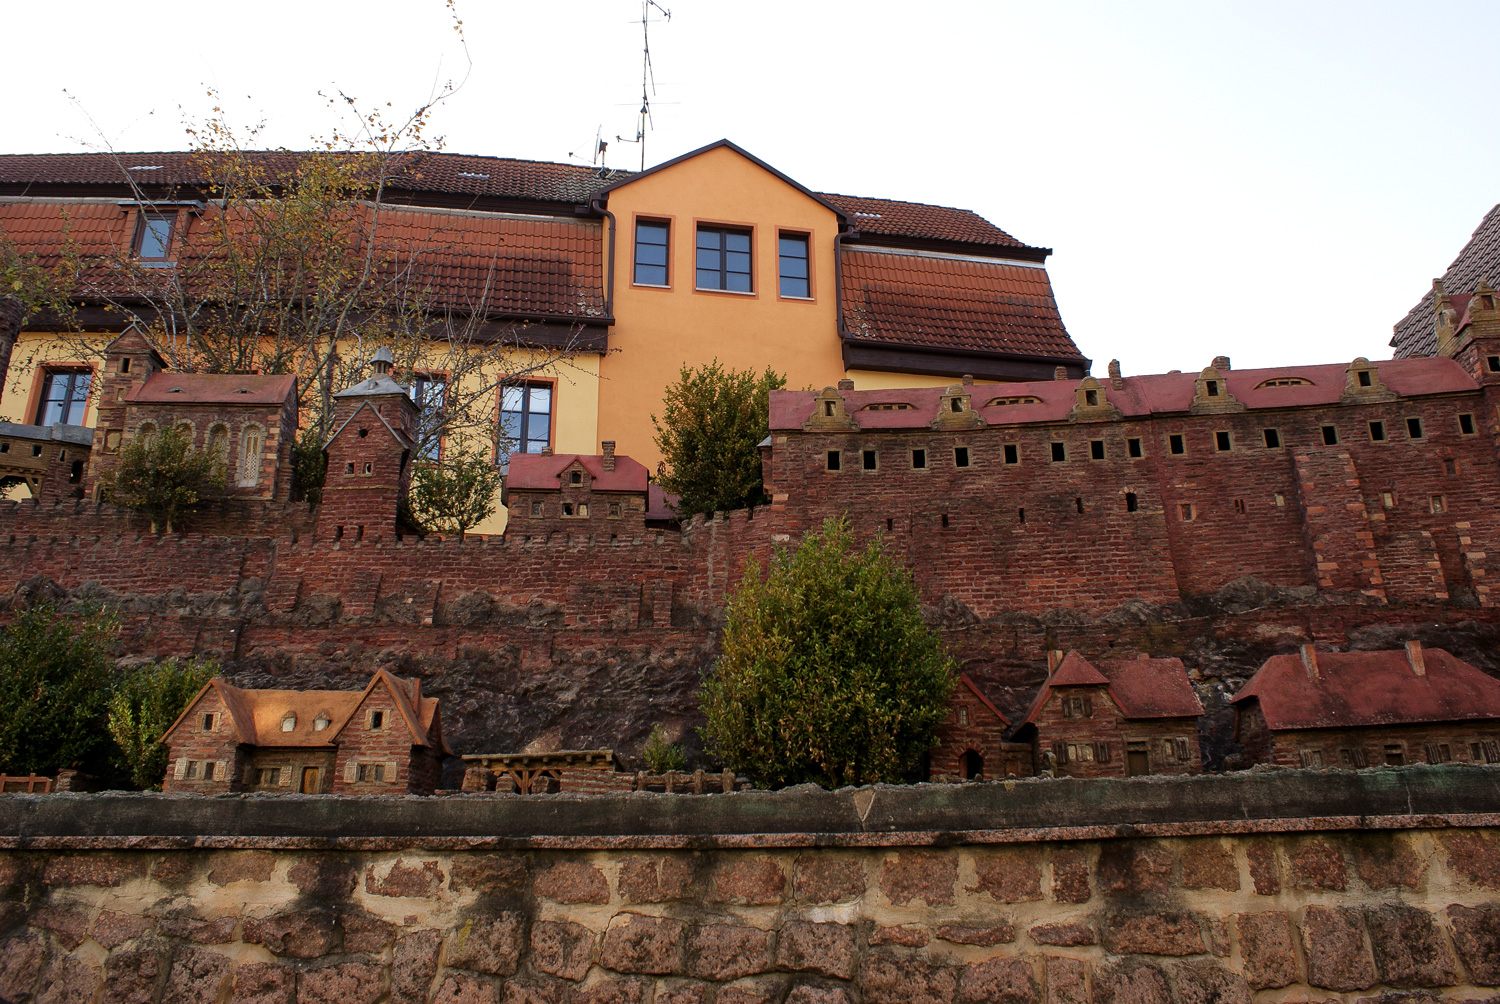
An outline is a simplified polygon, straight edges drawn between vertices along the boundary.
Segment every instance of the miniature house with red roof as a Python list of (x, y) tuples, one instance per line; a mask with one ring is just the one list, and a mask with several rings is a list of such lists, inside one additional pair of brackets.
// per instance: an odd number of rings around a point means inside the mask
[(1031, 776), (1036, 773), (1031, 745), (1006, 742), (1005, 735), (1010, 723), (1005, 715), (992, 703), (972, 677), (961, 673), (952, 695), (947, 716), (936, 731), (936, 742), (929, 758), (932, 779), (984, 780), (1012, 776)]
[(636, 533), (644, 530), (648, 503), (649, 479), (646, 467), (628, 456), (616, 455), (614, 441), (604, 441), (601, 455), (563, 454), (511, 454), (504, 489), (504, 502), (510, 513), (507, 533), (531, 534), (558, 531), (587, 530), (612, 533)]
[(419, 409), (406, 390), (391, 377), (392, 357), (388, 349), (380, 348), (371, 361), (371, 376), (334, 395), (333, 431), (325, 446), (327, 465), (317, 523), (319, 538), (335, 540), (381, 540), (398, 535), (411, 480), (411, 461), (415, 451)]
[(1203, 709), (1180, 659), (1139, 657), (1104, 661), (1097, 667), (1076, 652), (1049, 654), (1051, 670), (1015, 736), (1034, 745), (1039, 766), (1060, 776), (1093, 777), (1199, 773), (1202, 768), (1197, 725)]
[(1500, 763), (1500, 681), (1441, 649), (1426, 648), (1413, 639), (1402, 649), (1340, 653), (1320, 652), (1308, 644), (1298, 653), (1270, 657), (1232, 700), (1236, 713), (1235, 736), (1250, 761), (1285, 766), (1357, 768), (1418, 762)]
[(431, 794), (438, 783), (442, 759), (452, 754), (443, 737), (439, 701), (422, 695), (420, 679), (401, 679), (379, 669), (362, 691), (253, 690), (236, 687), (217, 677), (204, 685), (161, 739), (169, 748), (169, 768), (162, 787), (165, 791), (203, 794), (252, 791), (349, 794)]
[(228, 470), (225, 495), (233, 500), (286, 501), (291, 493), (291, 450), (298, 422), (296, 382), (292, 375), (216, 374), (172, 372), (141, 331), (131, 328), (114, 339), (106, 349), (92, 454), (88, 472), (89, 492), (94, 494), (112, 471), (121, 448), (133, 438), (171, 427), (186, 431), (196, 449), (219, 452)]

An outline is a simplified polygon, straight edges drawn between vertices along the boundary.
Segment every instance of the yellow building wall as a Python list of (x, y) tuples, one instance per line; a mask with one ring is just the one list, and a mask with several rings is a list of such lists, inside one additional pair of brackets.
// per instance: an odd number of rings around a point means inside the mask
[[(28, 424), (35, 422), (41, 394), (40, 370), (47, 365), (92, 368), (96, 385), (101, 369), (103, 347), (115, 336), (108, 333), (80, 334), (24, 331), (17, 340), (4, 387), (0, 389), (0, 420)], [(96, 422), (96, 394), (92, 391), (86, 412), (85, 424), (91, 426)]]
[[(768, 366), (786, 375), (789, 387), (827, 386), (844, 376), (836, 319), (834, 240), (839, 229), (836, 214), (732, 149), (718, 147), (611, 191), (607, 205), (617, 221), (613, 330), (601, 372), (598, 439), (615, 439), (619, 450), (654, 470), (661, 457), (654, 444), (652, 413), (660, 414), (663, 390), (677, 379), (682, 365), (698, 366), (716, 359), (728, 368), (762, 371)], [(752, 229), (752, 294), (695, 290), (695, 242), (699, 223)], [(669, 222), (669, 288), (638, 286), (633, 281), (635, 223), (640, 218)], [(778, 230), (809, 234), (811, 299), (783, 299), (778, 294)]]
[(921, 375), (894, 372), (853, 369), (847, 372), (848, 378), (854, 381), (856, 390), (879, 390), (921, 387), (946, 387), (960, 382), (958, 378), (947, 376)]

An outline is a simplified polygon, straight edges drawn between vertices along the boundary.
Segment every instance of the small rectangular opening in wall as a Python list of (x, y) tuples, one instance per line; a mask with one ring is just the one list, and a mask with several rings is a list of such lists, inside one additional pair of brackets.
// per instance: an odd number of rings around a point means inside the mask
[(1272, 428), (1267, 428), (1263, 430), (1263, 439), (1265, 447), (1269, 449), (1275, 449), (1280, 448), (1281, 444), (1279, 430)]
[(1169, 453), (1173, 455), (1181, 455), (1185, 453), (1185, 440), (1183, 434), (1170, 434), (1168, 438), (1169, 449)]
[(1003, 457), (1005, 465), (1015, 465), (1019, 463), (1019, 451), (1018, 444), (1011, 443), (1003, 444)]
[(1500, 372), (1500, 355), (1489, 355), (1487, 358), (1487, 367), (1490, 372)]
[(922, 448), (914, 448), (911, 453), (911, 464), (912, 468), (917, 470), (926, 469), (927, 465), (926, 449)]
[(1246, 504), (1244, 499), (1235, 499), (1233, 503), (1233, 507), (1236, 514), (1242, 515), (1246, 513)]
[(836, 472), (841, 470), (841, 452), (837, 450), (829, 450), (826, 454), (826, 470), (832, 472)]
[(1066, 448), (1065, 443), (1053, 441), (1050, 445), (1052, 462), (1064, 462), (1066, 459)]
[(824, 401), (824, 417), (835, 417), (835, 402), (831, 401)]
[(1330, 425), (1322, 425), (1321, 430), (1322, 440), (1324, 445), (1337, 445), (1339, 440), (1336, 426)]
[(1380, 442), (1385, 441), (1386, 437), (1384, 422), (1381, 420), (1371, 420), (1368, 424), (1370, 440), (1374, 442)]
[(1443, 460), (1445, 476), (1456, 476), (1458, 472), (1458, 462), (1450, 457)]
[(873, 471), (877, 469), (878, 459), (876, 450), (867, 449), (862, 451), (862, 468), (867, 471)]
[(1414, 440), (1422, 439), (1424, 436), (1422, 421), (1420, 417), (1408, 417), (1406, 420), (1406, 427), (1408, 438)]
[(368, 476), (373, 474), (373, 462), (365, 462), (363, 466), (363, 474)]
[(950, 524), (949, 517), (948, 513), (941, 513), (941, 526), (944, 528), (948, 528)]
[(1222, 452), (1230, 451), (1232, 445), (1230, 432), (1226, 430), (1220, 430), (1215, 432), (1215, 442), (1216, 450)]
[(1432, 513), (1437, 514), (1441, 514), (1446, 512), (1446, 501), (1444, 495), (1440, 494), (1435, 494), (1430, 497), (1430, 508)]
[(1467, 413), (1458, 415), (1459, 430), (1462, 435), (1473, 435), (1475, 431), (1474, 415)]
[(1098, 391), (1090, 389), (1085, 391), (1085, 404), (1090, 407), (1095, 407), (1099, 405)]
[(894, 528), (894, 522), (893, 518), (886, 518), (886, 532), (892, 532)]
[(1190, 503), (1179, 503), (1178, 510), (1180, 520), (1184, 522), (1189, 522), (1195, 519), (1196, 514), (1194, 505)]
[(1090, 454), (1091, 460), (1099, 461), (1105, 459), (1105, 444), (1103, 440), (1090, 440)]
[(1127, 512), (1134, 512), (1138, 511), (1138, 498), (1135, 492), (1125, 492), (1125, 507)]
[(530, 513), (532, 517), (541, 517), (543, 514), (543, 506), (541, 502), (532, 502), (530, 508)]
[(353, 462), (346, 463), (346, 474), (351, 475), (355, 474), (355, 466)]
[(968, 447), (959, 446), (954, 448), (954, 461), (955, 467), (962, 468), (966, 468), (970, 466), (970, 457)]
[(1131, 437), (1127, 439), (1127, 454), (1132, 459), (1137, 459), (1143, 456), (1142, 440), (1138, 437)]
[(1385, 491), (1381, 493), (1383, 509), (1393, 509), (1395, 506), (1395, 494), (1391, 491)]
[(1215, 397), (1219, 396), (1219, 383), (1215, 380), (1207, 380), (1205, 384), (1206, 395), (1210, 397)]
[(1018, 523), (1023, 524), (1026, 522), (1026, 512), (1023, 506), (1022, 508), (1018, 508)]
[(1078, 514), (1083, 514), (1085, 510), (1083, 499), (1080, 497), (1075, 497), (1075, 509)]
[(1373, 382), (1371, 372), (1367, 370), (1361, 370), (1357, 372), (1357, 381), (1359, 386), (1363, 388), (1371, 387)]

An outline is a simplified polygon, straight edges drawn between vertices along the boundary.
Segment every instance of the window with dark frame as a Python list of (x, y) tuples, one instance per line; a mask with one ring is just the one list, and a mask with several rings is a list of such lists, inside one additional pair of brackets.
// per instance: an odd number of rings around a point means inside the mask
[(553, 386), (549, 383), (535, 382), (502, 385), (501, 395), (500, 431), (501, 435), (500, 454), (502, 461), (511, 453), (543, 453), (551, 444)]
[(670, 224), (666, 221), (648, 220), (636, 220), (633, 283), (640, 285), (669, 286), (669, 268), (668, 264)]
[(436, 461), (441, 457), (441, 431), (446, 395), (446, 379), (442, 375), (418, 373), (413, 375), (407, 392), (419, 409), (417, 432), (418, 454), (421, 459)]
[(696, 251), (696, 289), (749, 293), (753, 291), (751, 272), (751, 233), (747, 230), (734, 228), (699, 226), (697, 230)]
[(1060, 462), (1065, 462), (1067, 458), (1066, 447), (1065, 443), (1055, 441), (1050, 444), (1051, 454), (1051, 461), (1055, 463)]
[(1183, 434), (1170, 434), (1168, 438), (1169, 446), (1169, 452), (1174, 455), (1181, 455), (1185, 453), (1185, 442)]
[(1142, 440), (1138, 437), (1129, 437), (1127, 440), (1127, 454), (1130, 459), (1140, 459), (1143, 455), (1143, 447)]
[(157, 262), (164, 263), (170, 261), (173, 231), (176, 223), (176, 213), (142, 209), (139, 214), (132, 249), (136, 258), (144, 262)]
[(841, 470), (841, 452), (837, 450), (830, 450), (826, 452), (826, 470), (832, 472), (836, 472)]
[(1220, 452), (1226, 452), (1230, 451), (1232, 447), (1231, 436), (1230, 432), (1225, 430), (1220, 430), (1215, 432), (1215, 440), (1216, 450)]
[(1370, 440), (1374, 442), (1380, 442), (1385, 441), (1386, 437), (1384, 422), (1381, 420), (1372, 420), (1368, 422)]
[(970, 457), (968, 447), (961, 446), (954, 448), (954, 459), (955, 467), (962, 468), (966, 468), (970, 466)]
[(49, 426), (58, 424), (83, 425), (92, 378), (92, 371), (85, 369), (44, 369), (41, 399), (37, 410), (36, 425)]
[(1003, 445), (1003, 460), (1006, 465), (1017, 465), (1019, 462), (1019, 449), (1018, 444), (1009, 443)]
[(1474, 415), (1468, 413), (1458, 414), (1459, 431), (1463, 435), (1473, 435), (1475, 431)]
[(914, 448), (911, 452), (911, 465), (913, 469), (926, 469), (927, 465), (926, 450), (923, 448)]
[(862, 468), (866, 471), (873, 471), (877, 469), (878, 465), (878, 455), (876, 450), (870, 449), (866, 449), (862, 451)]
[(1090, 454), (1091, 460), (1100, 461), (1105, 459), (1105, 444), (1103, 440), (1090, 440)]
[(808, 235), (782, 232), (778, 238), (778, 279), (780, 296), (794, 298), (810, 298), (809, 241)]
[(1281, 444), (1279, 430), (1272, 428), (1267, 428), (1263, 430), (1263, 436), (1264, 446), (1269, 449), (1275, 449), (1280, 448)]
[(1338, 432), (1336, 426), (1330, 425), (1322, 425), (1321, 430), (1322, 440), (1324, 445), (1337, 445), (1339, 441)]
[(1420, 417), (1408, 417), (1406, 420), (1406, 426), (1408, 438), (1414, 440), (1424, 438), (1424, 433), (1422, 421)]

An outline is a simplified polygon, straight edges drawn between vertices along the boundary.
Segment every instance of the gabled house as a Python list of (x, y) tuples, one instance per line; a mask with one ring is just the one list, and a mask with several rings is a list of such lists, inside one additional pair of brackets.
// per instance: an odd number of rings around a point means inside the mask
[(1357, 768), (1425, 762), (1500, 763), (1500, 681), (1441, 649), (1426, 648), (1413, 639), (1402, 649), (1337, 653), (1319, 651), (1307, 644), (1298, 653), (1272, 656), (1231, 700), (1236, 712), (1235, 737), (1251, 762), (1284, 766)]
[(1101, 662), (1097, 668), (1077, 652), (1049, 654), (1051, 669), (1015, 736), (1034, 745), (1038, 765), (1061, 776), (1090, 777), (1199, 773), (1202, 768), (1197, 723), (1204, 710), (1179, 659), (1144, 656)]
[(1030, 745), (1005, 742), (1005, 734), (1010, 725), (1009, 720), (989, 699), (972, 677), (965, 673), (960, 675), (951, 698), (948, 714), (936, 731), (936, 742), (929, 758), (932, 779), (988, 780), (1013, 776), (1032, 776), (1035, 772), (1034, 759)]
[(420, 679), (401, 679), (379, 669), (362, 691), (304, 691), (236, 688), (217, 676), (203, 686), (160, 740), (169, 748), (169, 765), (162, 790), (205, 794), (249, 791), (350, 794), (431, 794), (438, 783), (442, 759), (452, 754), (443, 737), (439, 701), (422, 695)]
[(630, 457), (616, 454), (614, 441), (604, 441), (602, 455), (561, 454), (512, 454), (502, 496), (511, 516), (507, 532), (522, 534), (553, 531), (592, 530), (613, 533), (639, 532), (645, 528), (648, 507), (649, 483), (647, 468)]

